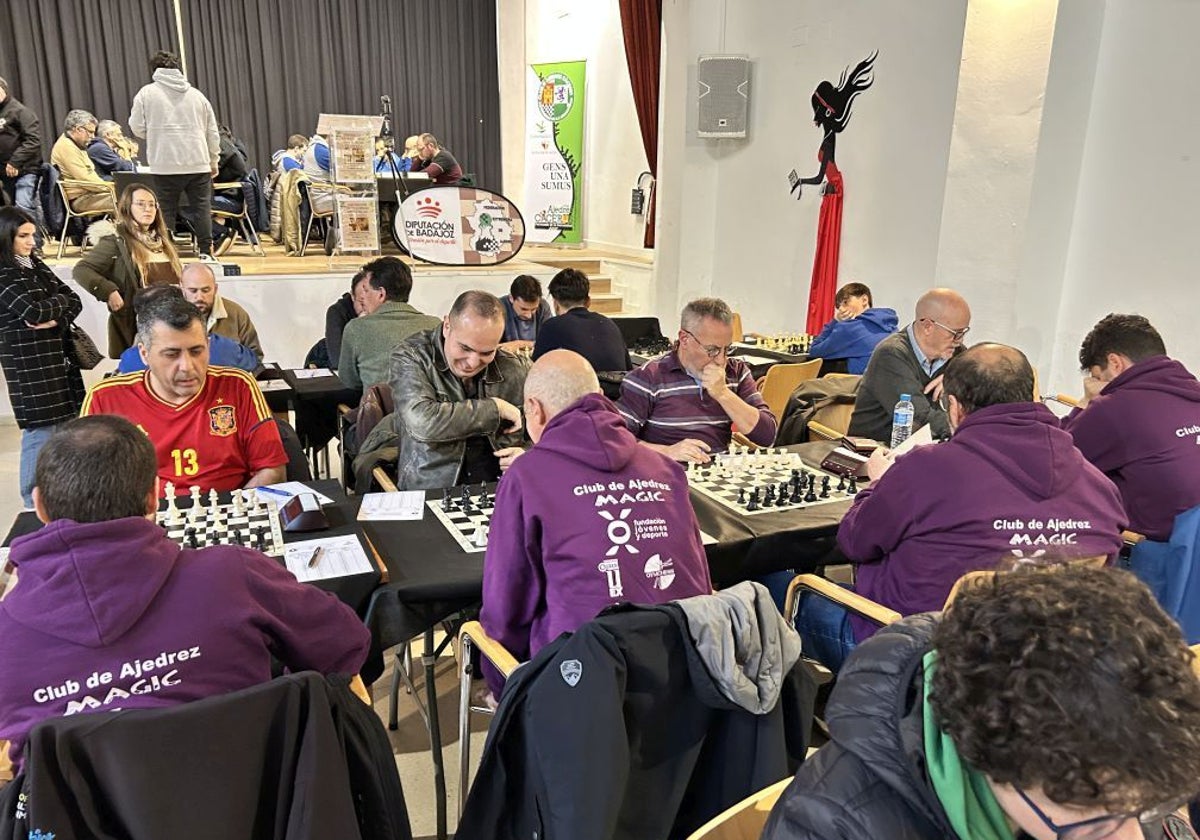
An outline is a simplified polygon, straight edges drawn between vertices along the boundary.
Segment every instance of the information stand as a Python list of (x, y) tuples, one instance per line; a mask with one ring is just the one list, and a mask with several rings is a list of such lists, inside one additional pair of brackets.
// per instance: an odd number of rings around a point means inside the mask
[(316, 132), (326, 137), (329, 143), (334, 197), (334, 223), (338, 238), (332, 253), (381, 253), (377, 188), (374, 169), (374, 144), (382, 129), (384, 118), (380, 116), (320, 114)]

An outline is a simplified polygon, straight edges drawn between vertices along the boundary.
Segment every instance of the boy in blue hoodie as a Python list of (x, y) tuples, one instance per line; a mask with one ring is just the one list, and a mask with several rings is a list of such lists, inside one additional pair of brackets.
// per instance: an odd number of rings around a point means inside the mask
[(871, 290), (864, 284), (855, 282), (843, 286), (836, 294), (834, 319), (826, 324), (809, 349), (809, 358), (846, 359), (848, 374), (863, 374), (877, 344), (898, 329), (898, 315), (890, 308), (874, 308)]

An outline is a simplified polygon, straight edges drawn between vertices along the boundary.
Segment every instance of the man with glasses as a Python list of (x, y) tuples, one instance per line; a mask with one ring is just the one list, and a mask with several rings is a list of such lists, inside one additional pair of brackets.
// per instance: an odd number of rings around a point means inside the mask
[(59, 170), (64, 179), (80, 182), (66, 187), (65, 192), (73, 210), (78, 212), (107, 211), (115, 213), (115, 197), (111, 182), (107, 182), (99, 175), (87, 150), (96, 133), (97, 119), (89, 112), (79, 109), (69, 111), (64, 121), (64, 132), (57, 140), (52, 149), (51, 161)]
[(946, 412), (937, 404), (942, 392), (941, 369), (951, 357), (960, 350), (970, 327), (971, 311), (964, 298), (952, 289), (936, 288), (928, 291), (917, 301), (914, 321), (903, 330), (885, 339), (876, 346), (861, 381), (848, 434), (880, 441), (890, 441), (893, 411), (902, 394), (909, 394), (914, 406), (914, 431), (928, 424), (935, 438), (948, 437), (949, 427)]
[(631, 431), (645, 444), (679, 461), (707, 463), (713, 453), (728, 450), (733, 424), (755, 444), (767, 447), (773, 443), (778, 424), (757, 390), (749, 368), (741, 360), (730, 358), (733, 314), (726, 302), (716, 298), (701, 298), (686, 304), (681, 315), (681, 325), (674, 350), (630, 373), (623, 380), (618, 407)]
[(1020, 569), (963, 590), (945, 613), (914, 616), (887, 627), (857, 650), (840, 673), (826, 710), (832, 740), (806, 761), (777, 803), (762, 835), (763, 840), (856, 840), (863, 837), (1013, 840), (1014, 836), (1039, 840), (1140, 840), (1144, 837), (1195, 838), (1175, 812), (1200, 792), (1200, 686), (1179, 629), (1133, 576), (1117, 569), (1069, 568)]

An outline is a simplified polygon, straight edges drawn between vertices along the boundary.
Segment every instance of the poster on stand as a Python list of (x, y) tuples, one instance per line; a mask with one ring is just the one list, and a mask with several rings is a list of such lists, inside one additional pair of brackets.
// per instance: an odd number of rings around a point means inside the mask
[(584, 157), (584, 136), (586, 61), (531, 64), (528, 69), (525, 210), (531, 221), (528, 240), (537, 243), (581, 244), (583, 232), (582, 168)]
[(373, 183), (375, 178), (374, 169), (374, 135), (366, 132), (356, 132), (336, 131), (331, 134), (330, 142), (333, 179), (339, 183)]
[(338, 217), (340, 237), (340, 250), (344, 252), (376, 252), (380, 251), (377, 202), (373, 197), (350, 197), (338, 195)]

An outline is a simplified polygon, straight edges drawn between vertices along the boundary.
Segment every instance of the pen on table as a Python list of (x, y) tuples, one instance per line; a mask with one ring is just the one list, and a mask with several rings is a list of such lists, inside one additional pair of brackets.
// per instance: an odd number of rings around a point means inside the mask
[(291, 498), (293, 494), (283, 490), (267, 486), (260, 486), (255, 489), (259, 492), (264, 492), (279, 496)]
[(313, 552), (307, 564), (307, 568), (313, 568), (318, 562), (323, 551), (323, 546), (318, 546)]

